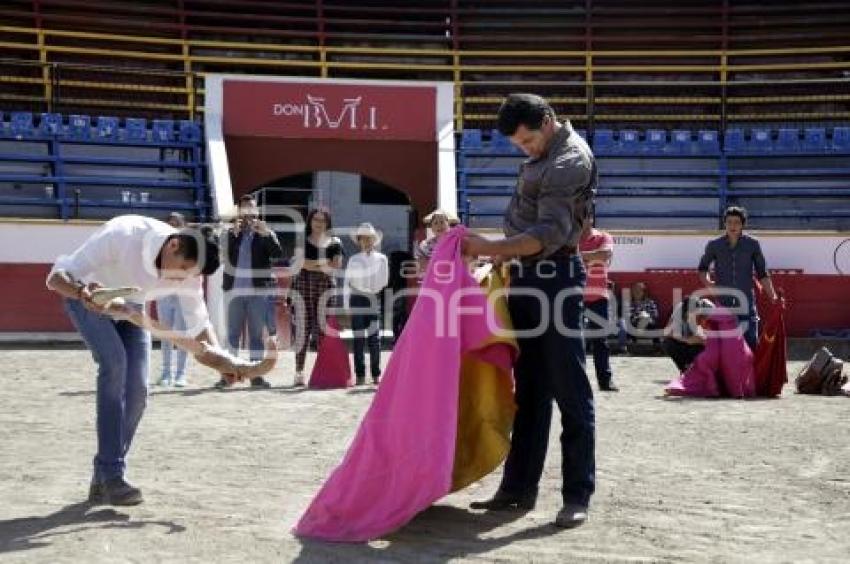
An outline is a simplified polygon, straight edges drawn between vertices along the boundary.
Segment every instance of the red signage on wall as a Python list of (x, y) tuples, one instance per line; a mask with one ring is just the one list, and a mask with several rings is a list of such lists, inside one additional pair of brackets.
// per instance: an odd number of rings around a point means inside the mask
[(223, 87), (224, 131), (225, 135), (295, 138), (375, 140), (435, 141), (436, 88), (427, 86), (390, 86), (326, 83), (303, 83), (226, 80)]

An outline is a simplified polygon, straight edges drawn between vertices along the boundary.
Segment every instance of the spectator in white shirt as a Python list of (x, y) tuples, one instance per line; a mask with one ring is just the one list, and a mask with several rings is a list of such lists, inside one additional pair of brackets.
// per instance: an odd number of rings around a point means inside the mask
[(354, 335), (354, 358), (356, 385), (365, 384), (365, 375), (364, 340), (368, 345), (370, 356), (370, 369), (373, 383), (378, 384), (380, 377), (380, 354), (379, 295), (388, 284), (389, 276), (388, 262), (386, 256), (375, 249), (380, 240), (380, 235), (370, 223), (363, 223), (358, 228), (354, 237), (361, 251), (350, 258), (346, 269), (344, 292), (347, 305), (352, 311), (352, 328)]
[[(63, 296), (65, 309), (91, 351), (98, 368), (96, 398), (97, 452), (89, 495), (90, 502), (117, 505), (135, 505), (142, 501), (141, 491), (124, 480), (126, 458), (146, 404), (151, 336), (149, 330), (187, 350), (201, 363), (238, 378), (255, 376), (260, 363), (240, 362), (218, 348), (201, 291), (200, 276), (212, 274), (219, 266), (219, 246), (211, 232), (197, 229), (178, 230), (160, 221), (143, 216), (125, 215), (108, 221), (71, 254), (59, 257), (48, 276), (47, 287)], [(185, 332), (173, 332), (145, 315), (144, 304), (152, 299), (176, 293), (186, 324)], [(124, 303), (110, 302), (101, 306), (94, 298), (97, 288), (135, 288)]]

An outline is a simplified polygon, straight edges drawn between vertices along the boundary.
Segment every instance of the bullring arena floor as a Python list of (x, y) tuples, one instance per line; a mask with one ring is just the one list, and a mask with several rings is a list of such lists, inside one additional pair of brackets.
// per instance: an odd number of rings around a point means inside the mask
[[(618, 357), (612, 360), (623, 391), (618, 394), (598, 396), (598, 488), (588, 525), (572, 531), (558, 531), (550, 524), (559, 506), (558, 425), (554, 425), (539, 506), (529, 514), (480, 514), (467, 510), (468, 501), (490, 495), (496, 486), (499, 473), (440, 502), (397, 533), (367, 545), (333, 545), (300, 541), (288, 531), (332, 467), (338, 462), (373, 394), (373, 388), (317, 392), (290, 389), (293, 357), (287, 353), (272, 376), (272, 391), (212, 391), (213, 373), (193, 366), (190, 388), (161, 390), (154, 387), (131, 457), (129, 478), (144, 490), (145, 504), (131, 508), (90, 507), (84, 503), (94, 442), (93, 365), (85, 350), (2, 350), (0, 356), (5, 373), (0, 400), (0, 556), (3, 562), (289, 562), (434, 562), (463, 561), (494, 562), (661, 561), (844, 562), (850, 552), (850, 399), (797, 396), (787, 388), (783, 399), (756, 401), (665, 400), (659, 396), (664, 382), (675, 373), (667, 359)], [(157, 372), (159, 355), (155, 350), (152, 374)], [(789, 363), (793, 374), (801, 364)]]

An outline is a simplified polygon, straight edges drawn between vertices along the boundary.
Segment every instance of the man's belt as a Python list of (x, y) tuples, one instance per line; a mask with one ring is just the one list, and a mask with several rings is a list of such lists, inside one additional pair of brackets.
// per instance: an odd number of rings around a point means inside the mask
[(533, 257), (535, 258), (525, 257), (520, 260), (522, 264), (527, 266), (534, 265), (541, 262), (546, 261), (562, 259), (567, 259), (577, 254), (577, 247), (575, 246), (566, 245), (557, 249), (545, 257)]
[(577, 246), (572, 246), (566, 245), (557, 249), (552, 253), (546, 257), (546, 259), (561, 258), (568, 258), (573, 256), (577, 254)]

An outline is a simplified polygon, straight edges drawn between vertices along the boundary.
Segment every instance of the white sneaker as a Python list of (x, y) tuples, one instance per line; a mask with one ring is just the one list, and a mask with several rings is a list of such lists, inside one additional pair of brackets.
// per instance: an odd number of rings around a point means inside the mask
[(160, 379), (157, 383), (158, 387), (159, 386), (167, 387), (170, 386), (172, 382), (170, 377), (163, 376)]
[(294, 384), (292, 384), (296, 387), (301, 387), (305, 386), (305, 378), (302, 372), (296, 372), (294, 379)]
[(173, 383), (175, 387), (177, 387), (182, 388), (187, 386), (187, 381), (185, 376), (180, 376), (175, 379)]

